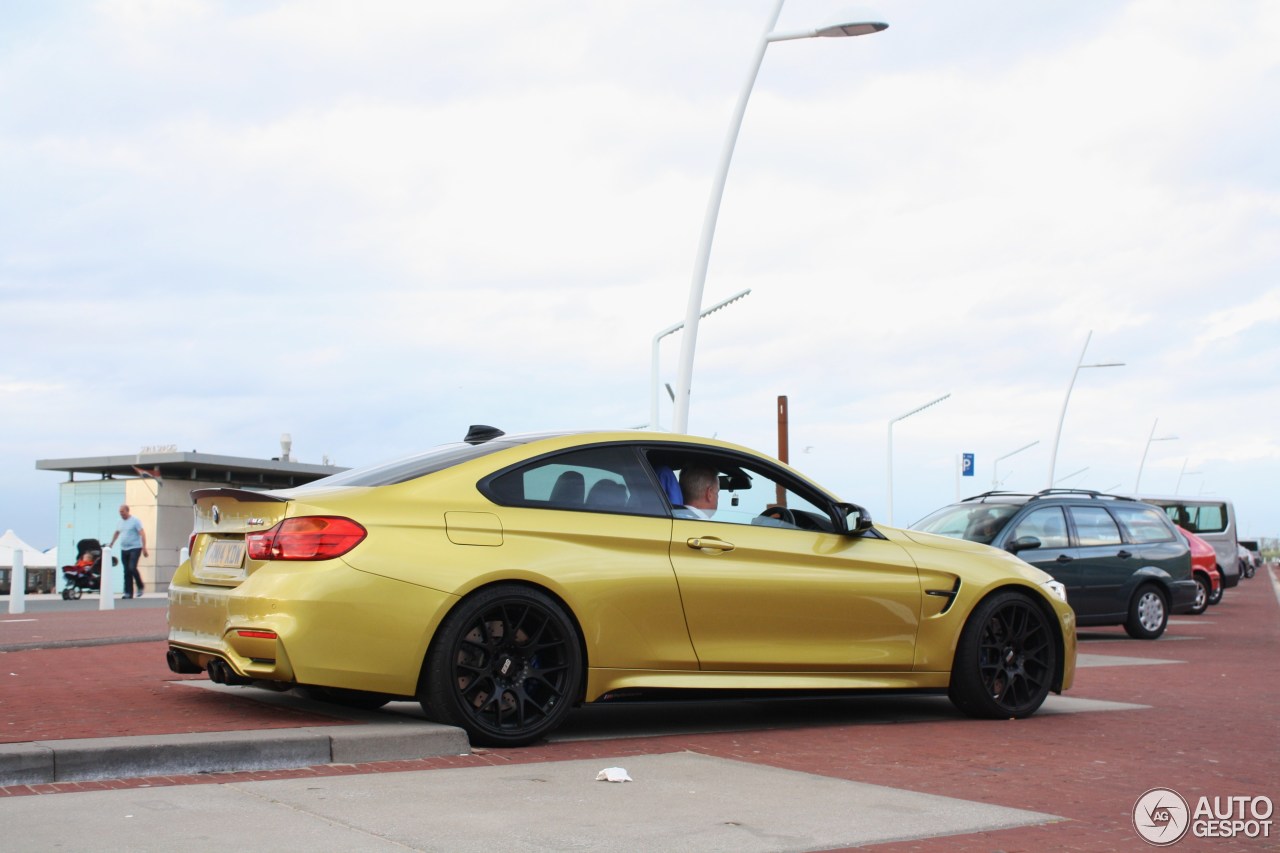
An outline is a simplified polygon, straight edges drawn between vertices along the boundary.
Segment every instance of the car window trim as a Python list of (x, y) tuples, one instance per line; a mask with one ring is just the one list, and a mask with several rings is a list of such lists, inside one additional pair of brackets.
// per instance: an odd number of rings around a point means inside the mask
[[(620, 515), (644, 518), (671, 518), (670, 506), (647, 461), (636, 449), (640, 442), (630, 441), (602, 441), (586, 443), (550, 450), (535, 456), (525, 458), (484, 476), (476, 484), (477, 490), (487, 499), (498, 506), (566, 512), (587, 512), (596, 514)], [(537, 506), (529, 503), (510, 503), (499, 500), (491, 485), (494, 480), (519, 469), (535, 467), (545, 460), (590, 449), (601, 449), (611, 447), (630, 448), (637, 463), (650, 482), (651, 487), (668, 507), (666, 515), (618, 509), (606, 509), (598, 507)]]

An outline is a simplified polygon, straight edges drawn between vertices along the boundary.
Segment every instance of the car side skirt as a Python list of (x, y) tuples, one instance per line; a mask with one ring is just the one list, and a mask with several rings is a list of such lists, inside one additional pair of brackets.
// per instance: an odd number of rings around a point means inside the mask
[(722, 672), (648, 671), (591, 668), (589, 672), (584, 701), (593, 702), (608, 693), (626, 689), (647, 688), (656, 689), (779, 690), (883, 690), (938, 689), (949, 687), (950, 672), (864, 673), (826, 673)]

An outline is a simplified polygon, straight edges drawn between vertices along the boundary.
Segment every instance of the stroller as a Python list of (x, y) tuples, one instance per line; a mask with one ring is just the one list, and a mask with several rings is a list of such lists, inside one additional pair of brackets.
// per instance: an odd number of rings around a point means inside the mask
[[(77, 562), (73, 565), (62, 566), (62, 570), (65, 583), (61, 593), (63, 600), (76, 600), (81, 598), (84, 590), (101, 590), (102, 547), (98, 539), (82, 539), (77, 544)], [(113, 565), (118, 561), (113, 556), (112, 561)]]

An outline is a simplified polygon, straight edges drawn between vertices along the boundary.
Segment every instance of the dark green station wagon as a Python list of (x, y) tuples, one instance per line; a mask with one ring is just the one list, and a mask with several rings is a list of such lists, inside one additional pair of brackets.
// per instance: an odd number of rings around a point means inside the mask
[(1194, 606), (1196, 589), (1188, 547), (1162, 510), (1132, 499), (1089, 491), (1049, 489), (1033, 494), (986, 492), (938, 510), (910, 526), (915, 530), (978, 542), (1007, 550), (1062, 582), (1080, 626), (1124, 625), (1130, 637), (1153, 640), (1163, 634), (1170, 613), (1188, 613)]

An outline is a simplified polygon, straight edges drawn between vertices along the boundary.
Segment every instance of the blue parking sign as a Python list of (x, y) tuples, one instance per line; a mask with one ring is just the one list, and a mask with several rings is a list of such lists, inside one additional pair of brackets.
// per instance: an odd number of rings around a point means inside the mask
[(964, 453), (962, 456), (962, 476), (969, 477), (974, 476), (975, 456), (973, 453)]

